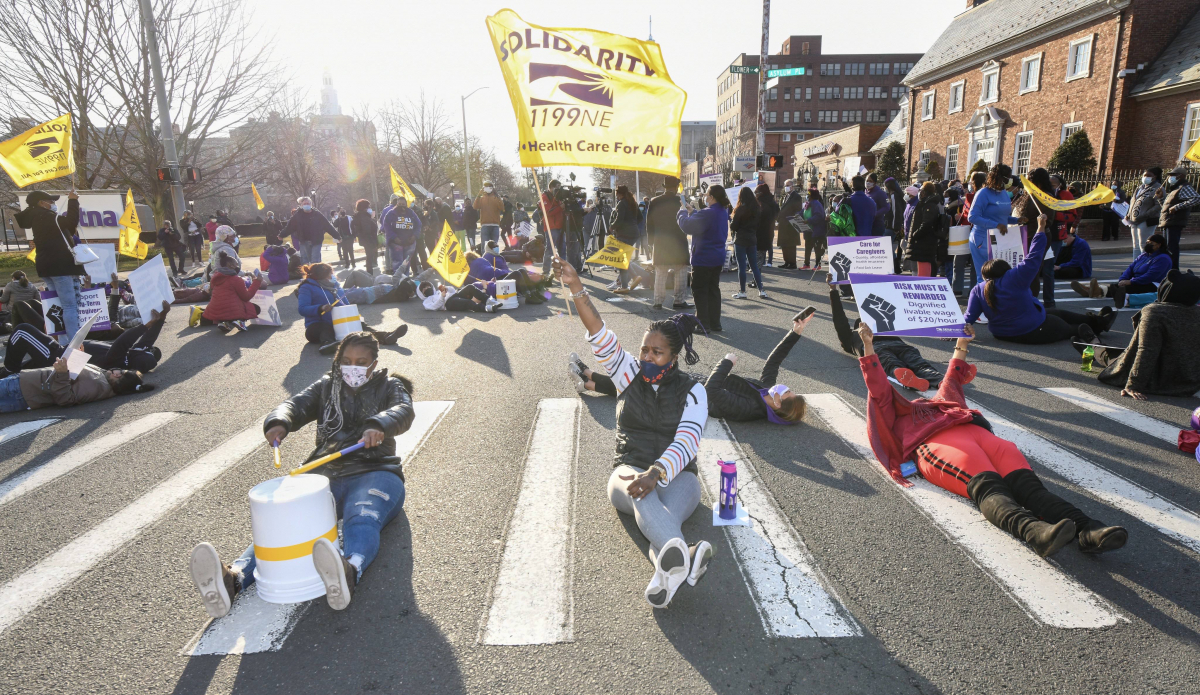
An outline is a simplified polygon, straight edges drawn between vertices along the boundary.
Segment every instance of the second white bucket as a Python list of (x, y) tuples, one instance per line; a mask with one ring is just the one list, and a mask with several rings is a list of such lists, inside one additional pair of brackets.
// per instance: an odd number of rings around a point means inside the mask
[(336, 339), (340, 341), (347, 335), (352, 332), (362, 331), (362, 319), (356, 304), (346, 304), (332, 307), (332, 321)]
[(326, 538), (337, 545), (337, 535), (335, 502), (326, 476), (312, 474), (278, 477), (259, 484), (250, 490), (251, 522), (257, 567), (254, 572), (258, 594), (263, 600), (273, 603), (298, 603), (325, 595), (325, 587), (312, 562), (312, 545), (320, 538)]
[(503, 303), (502, 309), (516, 309), (519, 305), (517, 296), (516, 281), (511, 279), (501, 279), (495, 281), (496, 289), (496, 299)]

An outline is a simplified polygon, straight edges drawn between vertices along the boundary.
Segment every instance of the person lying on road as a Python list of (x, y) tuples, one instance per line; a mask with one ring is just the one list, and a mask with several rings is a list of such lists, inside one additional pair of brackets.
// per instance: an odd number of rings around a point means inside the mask
[[(355, 332), (341, 341), (330, 372), (270, 412), (263, 424), (266, 442), (277, 447), (290, 433), (316, 421), (316, 446), (306, 460), (310, 462), (360, 442), (366, 446), (314, 469), (313, 473), (328, 476), (342, 530), (342, 549), (325, 537), (315, 540), (312, 550), (313, 563), (325, 586), (328, 605), (336, 611), (348, 607), (356, 586), (380, 549), (380, 531), (399, 514), (406, 496), (401, 458), (396, 455), (396, 437), (408, 431), (414, 419), (411, 381), (378, 368), (379, 343), (370, 332)], [(253, 544), (230, 565), (223, 564), (214, 546), (204, 541), (194, 548), (189, 559), (189, 570), (207, 613), (217, 619), (229, 613), (234, 597), (254, 582), (256, 562)]]
[[(164, 301), (161, 311), (151, 310), (151, 322), (122, 332), (115, 341), (100, 341), (84, 340), (80, 349), (94, 357), (89, 363), (101, 369), (123, 368), (148, 373), (157, 366), (162, 356), (161, 350), (154, 346), (171, 306)], [(3, 368), (0, 372), (0, 378), (26, 369), (36, 369), (50, 366), (63, 355), (65, 347), (35, 326), (28, 324), (18, 324), (7, 341)]]
[(53, 405), (65, 407), (106, 399), (114, 396), (153, 390), (153, 385), (143, 383), (143, 375), (136, 370), (102, 369), (91, 364), (85, 365), (75, 379), (71, 379), (66, 359), (59, 358), (49, 367), (23, 370), (19, 373), (0, 378), (0, 413), (39, 409)]

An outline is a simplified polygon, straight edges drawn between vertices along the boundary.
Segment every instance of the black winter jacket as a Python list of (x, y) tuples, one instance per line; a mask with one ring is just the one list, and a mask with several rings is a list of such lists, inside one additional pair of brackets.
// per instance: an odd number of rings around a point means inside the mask
[[(357, 443), (367, 428), (383, 431), (386, 437), (380, 445), (355, 451), (318, 468), (314, 472), (331, 478), (348, 477), (374, 471), (389, 471), (403, 478), (401, 459), (396, 454), (395, 437), (407, 431), (414, 420), (411, 382), (401, 376), (389, 376), (385, 368), (374, 373), (365, 385), (354, 391), (328, 373), (300, 393), (285, 401), (269, 414), (264, 423), (264, 433), (280, 424), (291, 433), (316, 420), (318, 425), (316, 446), (307, 459), (311, 461)], [(338, 410), (332, 406), (335, 386), (340, 392), (338, 399), (342, 423), (329, 436), (324, 435), (329, 419), (336, 419)]]
[(754, 206), (743, 205), (735, 208), (729, 223), (729, 228), (734, 244), (746, 246), (757, 246), (757, 223), (758, 207), (756, 203)]
[(66, 215), (58, 215), (52, 211), (39, 206), (28, 207), (14, 215), (18, 225), (32, 232), (37, 253), (35, 263), (37, 274), (43, 278), (61, 276), (84, 276), (84, 268), (75, 263), (71, 250), (74, 244), (71, 240), (78, 223), (80, 206), (78, 199), (68, 199)]
[(618, 200), (611, 221), (611, 234), (624, 243), (631, 245), (636, 243), (639, 236), (638, 221), (641, 216), (637, 206), (631, 204), (626, 200)]
[(378, 243), (379, 225), (371, 215), (365, 211), (355, 212), (350, 221), (351, 229), (354, 236), (362, 247), (373, 249), (378, 247)]
[(759, 209), (756, 222), (757, 226), (756, 243), (758, 251), (764, 251), (773, 247), (775, 236), (775, 227), (780, 208), (772, 196), (768, 195), (763, 197), (755, 196), (759, 204)]
[(938, 259), (938, 245), (941, 228), (941, 213), (939, 207), (940, 198), (936, 195), (920, 201), (914, 211), (907, 250), (907, 260), (921, 262), (935, 263)]
[(705, 383), (710, 417), (721, 418), (736, 421), (748, 421), (766, 419), (768, 406), (757, 389), (773, 387), (777, 382), (780, 365), (797, 342), (800, 336), (790, 330), (771, 352), (757, 380), (731, 374), (733, 363), (725, 358), (715, 367)]

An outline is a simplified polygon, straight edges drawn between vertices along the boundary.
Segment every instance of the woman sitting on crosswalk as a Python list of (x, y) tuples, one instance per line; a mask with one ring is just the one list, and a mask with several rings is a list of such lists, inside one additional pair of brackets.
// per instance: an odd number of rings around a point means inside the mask
[[(327, 602), (335, 611), (347, 608), (358, 580), (379, 552), (381, 530), (399, 514), (405, 495), (402, 461), (396, 454), (395, 438), (408, 430), (414, 420), (411, 381), (378, 368), (379, 343), (371, 333), (356, 331), (341, 341), (330, 372), (270, 413), (264, 423), (265, 439), (276, 447), (292, 432), (316, 421), (316, 447), (308, 457), (309, 462), (360, 442), (366, 446), (314, 469), (313, 473), (328, 476), (338, 515), (342, 522), (342, 552), (326, 537), (315, 540), (312, 550), (313, 564), (325, 584)], [(216, 619), (229, 613), (234, 596), (254, 582), (255, 557), (253, 544), (231, 565), (223, 565), (213, 545), (201, 542), (191, 553), (189, 568), (207, 612)]]
[[(345, 306), (351, 303), (344, 290), (334, 277), (332, 265), (324, 263), (315, 263), (301, 267), (305, 278), (297, 288), (298, 311), (305, 319), (305, 337), (308, 343), (317, 343), (320, 354), (331, 354), (339, 347), (333, 326), (333, 305)], [(402, 324), (391, 332), (378, 331), (364, 326), (364, 330), (374, 335), (380, 345), (393, 345), (407, 333), (408, 325)]]
[(874, 454), (896, 481), (907, 486), (902, 464), (913, 460), (922, 476), (934, 485), (974, 501), (988, 521), (1029, 544), (1042, 558), (1051, 555), (1076, 538), (1081, 552), (1096, 553), (1122, 548), (1129, 536), (1123, 527), (1107, 526), (1046, 489), (1015, 444), (996, 436), (982, 414), (967, 407), (962, 387), (974, 379), (977, 368), (965, 361), (973, 334), (958, 339), (949, 367), (935, 398), (909, 401), (891, 386), (873, 349), (873, 333), (864, 321), (857, 330), (865, 348), (860, 364), (868, 390), (867, 432)]
[(609, 500), (619, 512), (633, 515), (642, 534), (649, 540), (654, 573), (643, 595), (653, 608), (665, 608), (684, 581), (694, 586), (705, 573), (712, 554), (712, 547), (706, 540), (687, 546), (680, 527), (700, 503), (700, 488), (695, 461), (708, 412), (707, 397), (703, 385), (679, 368), (678, 360), (682, 351), (688, 364), (695, 364), (699, 359), (691, 346), (692, 333), (701, 326), (692, 314), (682, 314), (652, 323), (641, 341), (640, 360), (622, 348), (614, 333), (607, 328), (591, 302), (573, 266), (557, 257), (553, 267), (571, 292), (595, 356), (611, 377), (617, 394), (615, 468), (608, 481)]

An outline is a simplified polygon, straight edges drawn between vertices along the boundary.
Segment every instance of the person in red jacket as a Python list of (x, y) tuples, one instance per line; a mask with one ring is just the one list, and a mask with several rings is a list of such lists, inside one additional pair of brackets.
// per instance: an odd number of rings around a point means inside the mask
[(962, 388), (974, 378), (977, 368), (966, 361), (969, 343), (975, 335), (968, 326), (968, 336), (959, 338), (946, 374), (935, 397), (909, 401), (892, 387), (874, 351), (872, 330), (863, 322), (858, 328), (865, 352), (859, 361), (869, 393), (867, 420), (868, 439), (877, 458), (899, 484), (908, 486), (901, 469), (902, 462), (915, 461), (916, 468), (927, 481), (955, 494), (971, 499), (990, 522), (1028, 543), (1042, 558), (1055, 553), (1075, 538), (1082, 553), (1098, 553), (1123, 547), (1129, 534), (1123, 527), (1107, 526), (1046, 489), (1016, 445), (995, 435), (980, 411), (968, 409)]
[(227, 256), (221, 255), (221, 266), (211, 275), (211, 300), (204, 310), (200, 320), (201, 325), (216, 325), (224, 333), (230, 332), (235, 326), (241, 330), (247, 330), (244, 321), (258, 317), (259, 307), (250, 302), (262, 284), (261, 271), (254, 269), (254, 280), (248, 286), (242, 277), (238, 275), (235, 262)]

